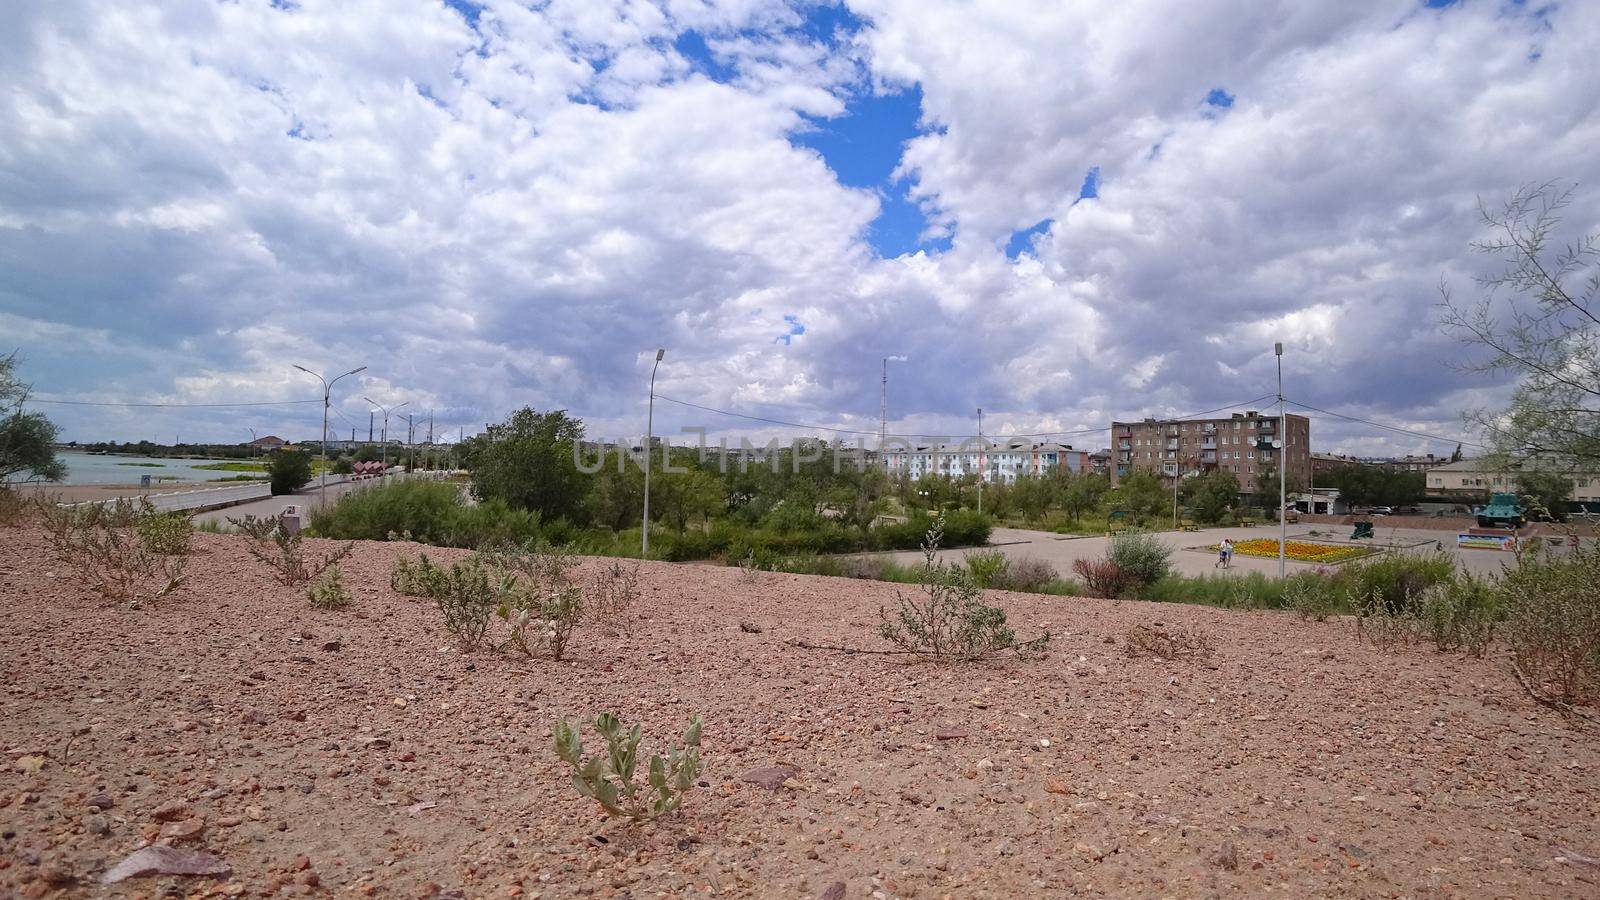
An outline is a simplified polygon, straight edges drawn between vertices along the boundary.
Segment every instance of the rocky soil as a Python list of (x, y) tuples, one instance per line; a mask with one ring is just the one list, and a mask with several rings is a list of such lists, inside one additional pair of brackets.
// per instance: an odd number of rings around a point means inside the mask
[[(403, 544), (362, 544), (344, 566), (356, 605), (338, 613), (310, 609), (303, 592), (281, 588), (234, 536), (198, 535), (189, 586), (141, 609), (109, 606), (79, 588), (32, 529), (0, 530), (0, 763), (0, 896), (266, 895), (963, 897), (1024, 895), (1481, 897), (1600, 896), (1600, 750), (1592, 737), (1528, 701), (1498, 662), (1357, 644), (1350, 624), (1182, 606), (995, 593), (1023, 634), (1048, 628), (1055, 637), (1043, 659), (957, 666), (794, 648), (787, 640), (875, 647), (879, 605), (894, 602), (896, 585), (771, 573), (747, 582), (738, 569), (647, 563), (635, 614), (621, 636), (585, 627), (563, 663), (453, 650), (433, 606), (392, 593), (387, 574)], [(589, 718), (604, 709), (645, 725), (647, 746), (677, 737), (693, 713), (705, 718), (703, 783), (678, 814), (643, 828), (607, 818), (575, 792), (549, 745), (555, 718)], [(1168, 661), (1126, 653), (1131, 628), (1157, 625), (1202, 631), (1216, 647), (1211, 658)], [(159, 859), (200, 860), (203, 875), (145, 875), (102, 886), (111, 868), (143, 849), (131, 868)]]

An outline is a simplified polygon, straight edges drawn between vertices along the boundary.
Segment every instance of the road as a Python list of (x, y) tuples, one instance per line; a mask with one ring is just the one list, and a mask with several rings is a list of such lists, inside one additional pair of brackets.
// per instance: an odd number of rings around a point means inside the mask
[[(1104, 558), (1111, 540), (1105, 536), (1079, 537), (1024, 529), (996, 528), (991, 537), (991, 547), (1013, 558), (1033, 557), (1051, 564), (1062, 578), (1074, 578), (1072, 567), (1074, 560)], [(1416, 552), (1433, 552), (1436, 543), (1467, 571), (1480, 575), (1495, 574), (1514, 561), (1512, 553), (1488, 550), (1458, 550), (1452, 533), (1426, 530), (1378, 527), (1375, 541), (1354, 542), (1366, 546), (1383, 546)], [(1171, 558), (1174, 571), (1189, 576), (1216, 574), (1216, 552), (1205, 548), (1227, 538), (1238, 541), (1263, 538), (1276, 539), (1279, 533), (1275, 527), (1208, 528), (1198, 532), (1156, 531), (1156, 536), (1175, 551)], [(1329, 543), (1350, 543), (1350, 526), (1322, 525), (1290, 525), (1287, 533), (1290, 540), (1308, 540)], [(1232, 571), (1236, 573), (1258, 572), (1276, 576), (1278, 559), (1234, 555)], [(903, 551), (886, 555), (903, 565), (921, 562), (920, 551)], [(943, 559), (963, 560), (971, 548), (940, 552)], [(1287, 561), (1288, 572), (1316, 569), (1316, 564)]]
[[(306, 514), (319, 504), (317, 482), (313, 481), (312, 486), (290, 495), (280, 495), (194, 515), (192, 519), (195, 523), (212, 522), (225, 525), (229, 518), (241, 519), (248, 515), (260, 518), (279, 515), (287, 505), (299, 505)], [(333, 503), (346, 492), (360, 485), (372, 483), (343, 481), (334, 482), (330, 479), (327, 489), (327, 501)]]

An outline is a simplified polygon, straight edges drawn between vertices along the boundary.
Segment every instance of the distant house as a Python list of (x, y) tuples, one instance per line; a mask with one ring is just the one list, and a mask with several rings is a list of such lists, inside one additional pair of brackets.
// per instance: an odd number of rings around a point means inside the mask
[(286, 446), (287, 442), (281, 438), (274, 435), (267, 435), (251, 441), (248, 446), (254, 449), (266, 451), (274, 450)]

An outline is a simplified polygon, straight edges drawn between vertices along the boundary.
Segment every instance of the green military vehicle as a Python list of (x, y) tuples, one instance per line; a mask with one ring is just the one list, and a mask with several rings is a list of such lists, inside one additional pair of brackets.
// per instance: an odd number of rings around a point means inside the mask
[(1495, 527), (1519, 529), (1526, 523), (1525, 509), (1519, 502), (1518, 494), (1509, 492), (1497, 492), (1492, 494), (1487, 504), (1473, 509), (1479, 527)]

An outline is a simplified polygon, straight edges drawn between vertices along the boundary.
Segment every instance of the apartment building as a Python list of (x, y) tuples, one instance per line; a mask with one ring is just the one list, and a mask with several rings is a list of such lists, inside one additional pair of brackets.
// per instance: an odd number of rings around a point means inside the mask
[(1431, 496), (1452, 497), (1479, 502), (1492, 492), (1516, 492), (1517, 474), (1531, 467), (1557, 472), (1572, 480), (1574, 487), (1570, 500), (1585, 505), (1600, 503), (1600, 471), (1584, 471), (1577, 465), (1543, 461), (1515, 460), (1502, 466), (1478, 459), (1468, 459), (1433, 467), (1427, 472), (1426, 491)]
[(880, 453), (889, 474), (904, 474), (914, 480), (930, 474), (944, 475), (957, 478), (980, 473), (986, 483), (1012, 483), (1025, 475), (1044, 475), (1063, 468), (1069, 471), (1089, 471), (1091, 467), (1090, 454), (1059, 443), (1016, 440), (1001, 441), (974, 439), (960, 443), (910, 445), (891, 443)]
[(1146, 471), (1168, 479), (1227, 470), (1237, 477), (1242, 491), (1255, 491), (1257, 474), (1275, 467), (1280, 450), (1273, 443), (1282, 441), (1289, 477), (1304, 485), (1311, 482), (1310, 422), (1305, 416), (1289, 414), (1281, 425), (1277, 416), (1248, 411), (1221, 418), (1190, 420), (1160, 420), (1149, 417), (1141, 422), (1113, 422), (1111, 429), (1114, 485), (1133, 472)]
[(1344, 466), (1353, 465), (1362, 465), (1394, 472), (1409, 471), (1425, 472), (1449, 462), (1448, 457), (1436, 456), (1432, 454), (1397, 457), (1355, 457), (1342, 454), (1314, 453), (1312, 457), (1313, 474), (1319, 476)]

